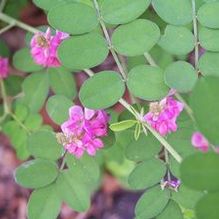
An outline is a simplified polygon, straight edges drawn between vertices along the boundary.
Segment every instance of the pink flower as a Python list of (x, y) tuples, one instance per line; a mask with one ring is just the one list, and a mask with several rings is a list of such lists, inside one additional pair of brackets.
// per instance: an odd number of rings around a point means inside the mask
[(36, 63), (45, 67), (57, 67), (61, 66), (61, 64), (58, 58), (57, 50), (59, 45), (60, 45), (63, 40), (69, 37), (70, 36), (66, 33), (60, 32), (61, 31), (56, 31), (56, 33), (53, 37), (51, 34), (51, 30), (49, 27), (46, 32), (47, 33), (40, 32), (35, 34), (32, 39), (30, 44), (31, 48), (31, 54), (33, 58)]
[(7, 77), (9, 73), (9, 63), (8, 58), (6, 58), (0, 57), (0, 78), (2, 78), (2, 79)]
[(64, 147), (69, 153), (73, 154), (78, 158), (80, 158), (86, 150), (89, 155), (94, 156), (97, 150), (103, 147), (104, 145), (102, 141), (99, 137), (107, 136), (108, 128), (109, 117), (106, 112), (102, 110), (98, 110), (82, 109), (82, 107), (76, 105), (70, 108), (69, 113), (69, 119), (62, 124), (61, 128), (64, 134), (65, 138)]
[(209, 148), (209, 143), (207, 139), (202, 135), (203, 134), (199, 132), (195, 132), (194, 134), (193, 132), (192, 139), (192, 145), (199, 150), (201, 150), (203, 152), (207, 152)]
[(154, 102), (150, 104), (150, 109), (148, 113), (144, 116), (145, 121), (149, 123), (153, 128), (163, 136), (167, 135), (168, 134), (177, 130), (177, 126), (176, 121), (178, 116), (179, 116), (183, 109), (183, 104), (180, 102), (169, 96), (165, 98), (159, 102)]

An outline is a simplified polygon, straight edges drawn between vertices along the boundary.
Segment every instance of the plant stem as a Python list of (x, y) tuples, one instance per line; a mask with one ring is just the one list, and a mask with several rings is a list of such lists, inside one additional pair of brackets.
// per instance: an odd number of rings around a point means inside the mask
[(92, 70), (88, 69), (84, 69), (84, 72), (90, 77), (94, 76), (94, 72)]
[(193, 28), (195, 40), (195, 68), (198, 74), (198, 69), (199, 53), (199, 48), (198, 33), (198, 26), (197, 22), (196, 9), (196, 4), (195, 0), (191, 0), (192, 2), (192, 6), (193, 22)]
[(146, 59), (150, 65), (156, 67), (157, 65), (155, 61), (152, 56), (148, 53), (144, 53), (144, 55)]
[(192, 120), (194, 122), (195, 122), (195, 118), (194, 118), (192, 109), (190, 107), (182, 97), (180, 94), (176, 93), (175, 92), (175, 97), (181, 102), (182, 102), (187, 113)]
[(62, 162), (59, 169), (60, 171), (64, 169), (65, 165), (66, 157), (67, 151), (65, 151), (62, 157)]
[(0, 7), (0, 12), (3, 11), (6, 4), (6, 1), (8, 0), (1, 0)]
[[(181, 163), (182, 159), (181, 157), (169, 143), (155, 130), (148, 124), (144, 121), (140, 113), (139, 113), (135, 110), (133, 108), (127, 101), (122, 98), (119, 101), (123, 106), (135, 116), (136, 120), (137, 120), (144, 125), (144, 127), (148, 129), (154, 136), (164, 147), (176, 160), (177, 162)], [(84, 71), (91, 77), (95, 74), (90, 70), (86, 69)]]
[(16, 25), (13, 23), (12, 23), (6, 26), (0, 30), (0, 34), (1, 34), (7, 31)]
[(165, 164), (166, 162), (167, 171), (167, 175), (168, 181), (171, 181), (170, 168), (169, 155), (168, 151), (164, 148)]
[[(193, 114), (193, 112), (191, 108), (190, 107), (179, 93), (176, 93), (174, 94), (177, 99), (184, 104), (184, 107), (187, 113), (192, 120), (193, 121), (195, 121)], [(156, 66), (154, 67), (158, 66), (152, 57), (149, 53), (144, 53), (144, 55), (146, 59), (151, 66)]]
[(27, 31), (34, 33), (34, 34), (39, 32), (39, 30), (28, 25), (13, 18), (1, 12), (0, 13), (0, 20), (1, 20), (9, 24), (10, 25), (11, 23), (11, 25), (13, 24)]
[(20, 127), (24, 129), (30, 136), (31, 132), (19, 119), (18, 119), (16, 115), (11, 112), (10, 114), (13, 119), (18, 123)]
[(8, 103), (6, 91), (4, 84), (3, 78), (2, 80), (0, 77), (0, 84), (2, 99), (3, 99), (4, 113), (2, 117), (0, 118), (0, 122), (4, 121), (4, 120), (7, 116), (8, 115), (9, 115), (18, 123), (20, 127), (24, 129), (28, 134), (31, 134), (31, 131), (18, 119), (16, 115), (12, 113), (10, 107)]
[(124, 70), (122, 65), (117, 54), (114, 49), (108, 32), (105, 24), (100, 13), (99, 6), (97, 0), (93, 0), (93, 3), (97, 13), (97, 17), (98, 16), (101, 27), (107, 41), (109, 48), (114, 59), (122, 76), (124, 80), (127, 80), (127, 76), (125, 70)]
[(3, 101), (4, 110), (4, 114), (9, 114), (10, 112), (10, 107), (9, 107), (7, 98), (6, 89), (5, 88), (3, 79), (0, 78), (0, 81), (1, 93)]

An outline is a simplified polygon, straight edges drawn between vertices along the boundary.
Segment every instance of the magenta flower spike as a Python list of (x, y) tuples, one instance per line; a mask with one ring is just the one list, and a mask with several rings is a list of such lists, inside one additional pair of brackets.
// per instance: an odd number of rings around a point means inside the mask
[(176, 121), (178, 116), (179, 116), (182, 111), (184, 106), (181, 102), (177, 101), (173, 98), (169, 96), (159, 101), (161, 102), (156, 102), (150, 103), (150, 109), (148, 113), (144, 116), (145, 121), (149, 123), (153, 128), (163, 136), (164, 136), (172, 132), (176, 132), (177, 130), (177, 125)]
[(109, 115), (103, 110), (97, 110), (83, 109), (82, 107), (75, 105), (69, 109), (69, 119), (61, 125), (62, 132), (64, 133), (66, 140), (64, 144), (65, 149), (70, 153), (74, 155), (79, 158), (83, 155), (85, 151), (90, 155), (93, 156), (97, 153), (95, 152), (104, 146), (103, 141), (99, 138), (102, 137), (107, 136), (108, 130)]
[(56, 34), (54, 36), (51, 34), (51, 30), (49, 27), (46, 32), (47, 33), (40, 32), (35, 34), (32, 39), (30, 44), (31, 48), (31, 53), (32, 57), (36, 63), (45, 67), (57, 67), (62, 66), (58, 57), (57, 50), (62, 41), (69, 37), (70, 36), (66, 33), (61, 32), (56, 30)]
[(0, 57), (0, 78), (1, 78), (3, 79), (8, 77), (9, 71), (9, 62), (8, 58), (6, 58)]
[(198, 132), (194, 132), (196, 133), (193, 133), (191, 141), (193, 146), (197, 149), (203, 152), (207, 152), (209, 148), (209, 143), (207, 139), (201, 134), (203, 133)]

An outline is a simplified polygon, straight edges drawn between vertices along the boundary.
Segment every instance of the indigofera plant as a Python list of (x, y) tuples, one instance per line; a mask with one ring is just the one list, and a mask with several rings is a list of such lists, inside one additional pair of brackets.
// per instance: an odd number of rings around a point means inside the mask
[[(25, 39), (26, 47), (13, 54), (11, 66), (24, 73), (20, 76), (10, 74), (9, 61), (10, 53), (4, 41), (0, 40), (0, 69), (1, 101), (0, 110), (3, 114), (0, 118), (1, 131), (8, 136), (19, 158), (26, 161), (15, 170), (15, 180), (20, 185), (34, 190), (30, 197), (27, 209), (28, 219), (54, 219), (58, 217), (62, 202), (67, 203), (74, 211), (82, 212), (89, 209), (91, 196), (101, 183), (101, 177), (106, 169), (123, 183), (125, 187), (135, 190), (142, 190), (142, 195), (138, 201), (135, 210), (135, 219), (219, 219), (219, 211), (217, 207), (219, 200), (219, 103), (218, 99), (219, 87), (219, 0), (214, 0), (32, 0), (36, 5), (46, 12), (49, 26), (32, 27), (18, 20), (8, 12), (11, 2), (2, 1), (0, 5), (0, 20), (7, 25), (0, 30), (0, 34), (15, 26), (27, 31)], [(102, 64), (109, 56), (117, 65), (111, 69), (93, 68)], [(88, 77), (81, 86), (77, 85), (74, 76), (83, 71)], [(44, 110), (53, 122), (46, 125), (43, 121)], [(122, 108), (122, 112), (113, 106), (118, 103)]]

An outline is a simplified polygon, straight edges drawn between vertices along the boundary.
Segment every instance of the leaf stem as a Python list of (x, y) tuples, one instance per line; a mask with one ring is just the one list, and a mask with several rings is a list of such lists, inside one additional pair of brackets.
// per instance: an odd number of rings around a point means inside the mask
[(175, 96), (180, 102), (182, 102), (187, 113), (194, 123), (195, 121), (195, 120), (192, 109), (190, 107), (179, 93), (177, 93), (176, 91)]
[[(121, 98), (119, 101), (123, 106), (135, 116), (136, 120), (137, 120), (154, 135), (154, 136), (164, 147), (176, 160), (176, 161), (180, 163), (182, 162), (182, 158), (168, 142), (155, 130), (148, 124), (143, 119), (140, 113), (137, 112), (125, 99)], [(95, 74), (90, 70), (86, 69), (84, 71), (91, 77)], [(147, 134), (146, 132), (145, 134)]]
[(6, 4), (7, 0), (1, 0), (0, 7), (0, 12), (3, 11)]
[(10, 25), (14, 24), (15, 25), (27, 31), (34, 33), (34, 34), (39, 32), (39, 30), (22, 22), (15, 19), (1, 12), (0, 13), (0, 20), (1, 20), (9, 24)]
[(193, 29), (195, 40), (195, 68), (198, 74), (198, 69), (199, 53), (199, 48), (198, 33), (197, 15), (196, 14), (196, 4), (195, 0), (191, 0), (192, 2), (192, 6), (193, 22)]
[(7, 98), (6, 89), (5, 88), (3, 79), (0, 78), (0, 81), (1, 93), (3, 101), (4, 112), (5, 114), (9, 114), (10, 112), (10, 107), (9, 107)]
[(0, 30), (0, 34), (1, 34), (7, 31), (16, 25), (14, 24), (16, 23), (12, 23), (6, 26)]
[(152, 56), (148, 53), (146, 53), (148, 52), (144, 53), (144, 55), (146, 59), (150, 65), (156, 67), (157, 65), (155, 61)]
[(16, 118), (18, 117), (13, 113), (11, 111), (10, 115), (19, 125), (19, 126), (25, 130), (30, 136), (31, 132), (19, 119), (20, 118)]
[(127, 76), (125, 70), (124, 70), (122, 65), (117, 54), (114, 49), (109, 35), (108, 31), (104, 22), (100, 13), (99, 5), (98, 4), (97, 0), (93, 0), (93, 3), (97, 13), (97, 17), (98, 16), (101, 27), (106, 39), (111, 53), (115, 61), (122, 76), (124, 80), (127, 80)]

